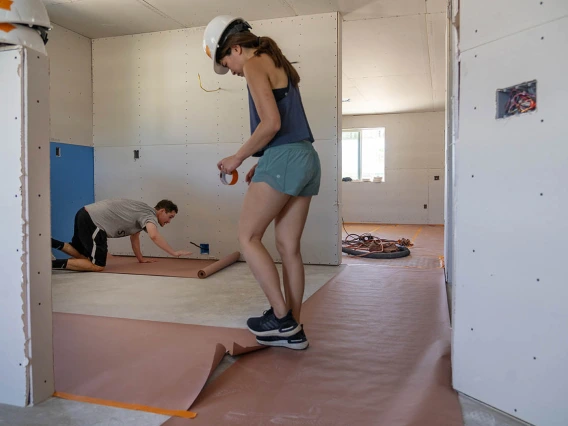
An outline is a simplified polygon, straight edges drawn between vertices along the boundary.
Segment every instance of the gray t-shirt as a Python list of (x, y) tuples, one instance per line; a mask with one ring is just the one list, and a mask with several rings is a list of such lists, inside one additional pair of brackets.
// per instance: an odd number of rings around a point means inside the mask
[(117, 238), (132, 235), (144, 230), (147, 223), (151, 222), (158, 227), (159, 225), (155, 209), (140, 201), (125, 199), (108, 199), (84, 206), (95, 225), (106, 232), (108, 238)]

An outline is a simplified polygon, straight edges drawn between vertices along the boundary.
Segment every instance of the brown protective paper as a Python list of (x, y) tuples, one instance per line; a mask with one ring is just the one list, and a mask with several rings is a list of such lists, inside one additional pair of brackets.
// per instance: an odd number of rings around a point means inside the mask
[(274, 348), (250, 354), (238, 360), (199, 395), (191, 410), (200, 413), (194, 420), (172, 418), (164, 424), (168, 426), (223, 425), (331, 425), (438, 426), (462, 426), (463, 420), (457, 394), (451, 387), (450, 328), (443, 269), (424, 270), (357, 265), (350, 266), (318, 291), (304, 305), (301, 318), (311, 345), (305, 352)]
[(139, 263), (137, 259), (133, 256), (110, 256), (107, 261), (107, 264), (103, 272), (106, 273), (160, 276), (192, 278), (205, 278), (234, 263), (239, 259), (240, 253), (235, 252), (218, 260), (169, 258), (149, 258), (157, 261), (153, 263)]
[(228, 266), (238, 261), (241, 254), (237, 251), (223, 258), (218, 261), (203, 268), (198, 271), (198, 277), (202, 279), (207, 277)]
[(236, 355), (261, 348), (247, 330), (168, 323), (59, 313), (53, 313), (55, 390), (59, 392), (100, 399), (172, 410), (187, 410), (201, 391), (207, 380), (226, 352)]

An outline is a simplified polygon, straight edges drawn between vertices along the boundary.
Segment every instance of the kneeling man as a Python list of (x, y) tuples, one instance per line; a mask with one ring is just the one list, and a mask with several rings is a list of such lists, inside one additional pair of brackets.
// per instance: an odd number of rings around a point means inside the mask
[(177, 257), (191, 255), (189, 251), (174, 251), (159, 232), (157, 227), (166, 225), (178, 214), (178, 208), (171, 200), (162, 200), (154, 208), (140, 201), (125, 199), (108, 199), (84, 206), (75, 215), (74, 234), (71, 243), (65, 243), (52, 238), (52, 248), (62, 251), (72, 257), (71, 259), (60, 259), (52, 260), (52, 268), (79, 271), (101, 272), (105, 269), (108, 251), (107, 238), (116, 238), (130, 236), (133, 251), (140, 263), (148, 263), (152, 261), (144, 258), (140, 248), (140, 233), (143, 229), (155, 244), (170, 255)]

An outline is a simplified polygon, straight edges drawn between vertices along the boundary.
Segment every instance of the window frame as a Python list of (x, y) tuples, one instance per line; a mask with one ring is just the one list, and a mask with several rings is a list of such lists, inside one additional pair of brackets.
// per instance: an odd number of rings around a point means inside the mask
[[(382, 182), (385, 182), (386, 178), (386, 128), (383, 126), (376, 127), (370, 127), (352, 128), (348, 128), (342, 129), (342, 143), (343, 141), (343, 133), (346, 132), (357, 133), (358, 149), (358, 156), (357, 154), (358, 162), (358, 177), (352, 180), (362, 181), (362, 159), (363, 161), (362, 152), (362, 136), (363, 130), (371, 130), (382, 129), (384, 134), (383, 138), (384, 142), (385, 157), (384, 162), (384, 170), (382, 178)], [(342, 179), (345, 177), (342, 175)], [(343, 175), (343, 170), (341, 174)], [(342, 148), (343, 150), (343, 143)]]

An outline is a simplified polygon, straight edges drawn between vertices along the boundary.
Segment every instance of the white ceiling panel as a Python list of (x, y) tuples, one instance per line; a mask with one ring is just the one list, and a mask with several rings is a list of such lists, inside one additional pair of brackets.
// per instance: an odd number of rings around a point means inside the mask
[(52, 21), (65, 28), (90, 38), (100, 38), (170, 30), (184, 28), (181, 24), (155, 10), (150, 6), (141, 1), (133, 0), (82, 0), (73, 2), (53, 4), (47, 6), (48, 13)]
[[(99, 38), (155, 32), (192, 27), (203, 27), (217, 14), (230, 14), (254, 21), (318, 14), (339, 11), (344, 19), (343, 26), (342, 66), (343, 70), (343, 97), (351, 100), (342, 104), (344, 115), (443, 110), (446, 97), (446, 76), (445, 17), (447, 0), (216, 0), (211, 2), (206, 0), (44, 0), (53, 23), (90, 38)], [(262, 34), (262, 28), (256, 28), (257, 33)]]
[(343, 45), (342, 50), (343, 72), (350, 78), (380, 77), (425, 74), (430, 72), (428, 60), (428, 46), (425, 15), (415, 15), (414, 16), (360, 21), (343, 23)]
[(347, 87), (343, 86), (342, 89), (342, 100), (349, 100), (346, 102), (342, 102), (344, 112), (347, 105), (347, 109), (351, 108), (352, 105), (362, 104), (367, 102), (359, 90), (356, 86)]
[(294, 10), (297, 15), (305, 15), (339, 11), (345, 20), (352, 20), (369, 19), (426, 13), (426, 0), (285, 0)]
[(146, 0), (147, 2), (167, 15), (171, 16), (188, 27), (193, 27), (206, 26), (213, 17), (223, 14), (241, 17), (248, 21), (289, 17), (295, 16), (294, 9), (283, 0), (218, 0), (214, 1), (208, 0), (187, 0), (183, 1), (177, 0)]
[(71, 3), (79, 0), (43, 0), (43, 2), (46, 6), (49, 5), (63, 3)]
[(360, 6), (355, 8), (348, 6), (352, 10), (341, 11), (345, 21), (370, 19), (392, 17), (413, 15), (426, 13), (426, 0), (378, 0), (376, 1), (365, 1), (353, 2), (356, 6), (358, 2)]
[(366, 101), (361, 103), (351, 102), (343, 103), (343, 115), (366, 114), (373, 114), (415, 112), (433, 111), (433, 96), (430, 78), (428, 74), (424, 75), (404, 76), (397, 76), (373, 78), (358, 79), (354, 82)]
[(446, 17), (445, 13), (431, 14), (426, 16), (427, 22), (430, 70), (434, 95), (434, 101), (438, 103), (442, 102), (442, 106), (445, 102), (446, 72)]
[(447, 95), (446, 92), (446, 88), (439, 90), (434, 90), (433, 95), (433, 104), (432, 111), (441, 111), (445, 110), (446, 104)]
[(428, 0), (426, 1), (427, 13), (446, 13), (449, 0)]

